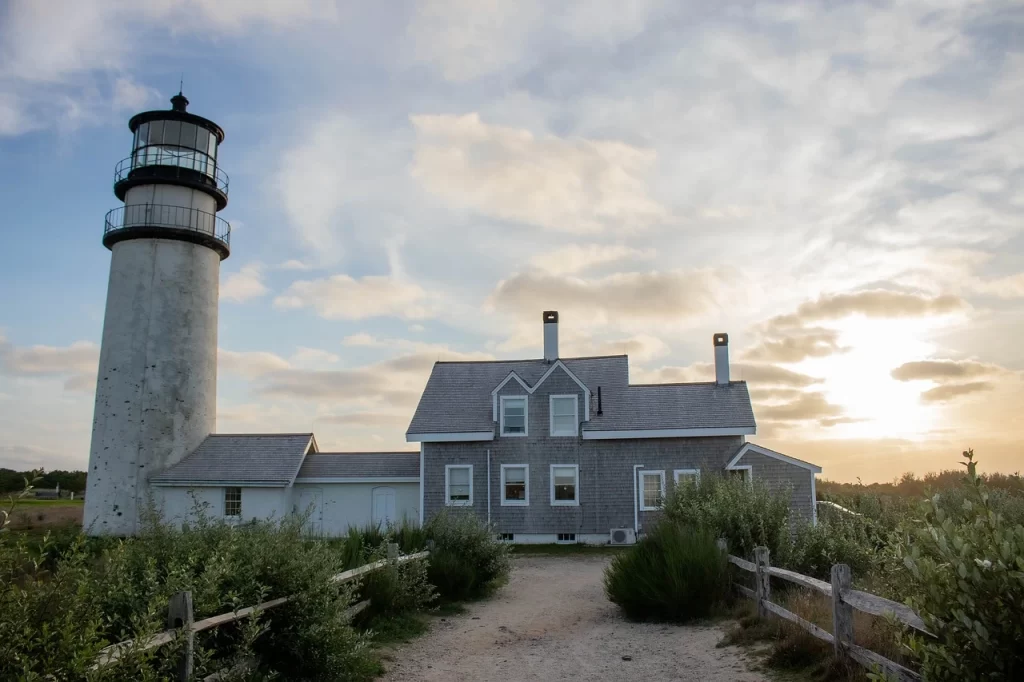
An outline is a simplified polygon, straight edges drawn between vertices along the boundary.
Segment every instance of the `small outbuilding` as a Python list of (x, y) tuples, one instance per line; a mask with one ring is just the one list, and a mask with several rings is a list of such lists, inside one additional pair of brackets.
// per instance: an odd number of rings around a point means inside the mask
[(177, 523), (196, 518), (199, 514), (241, 522), (259, 519), (280, 519), (290, 514), (304, 514), (308, 530), (316, 535), (341, 536), (352, 526), (420, 521), (419, 498), (419, 452), (320, 453), (312, 433), (298, 434), (215, 434), (208, 436), (194, 452), (177, 464), (150, 479), (154, 507), (166, 522)]

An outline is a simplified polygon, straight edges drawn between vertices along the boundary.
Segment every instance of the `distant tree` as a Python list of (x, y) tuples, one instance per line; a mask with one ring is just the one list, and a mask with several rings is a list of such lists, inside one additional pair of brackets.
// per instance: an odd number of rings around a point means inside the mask
[(86, 485), (86, 473), (82, 471), (74, 471), (56, 470), (46, 473), (28, 471), (20, 472), (5, 468), (0, 468), (0, 494), (8, 494), (21, 491), (25, 486), (25, 478), (39, 477), (34, 483), (34, 487), (44, 489), (51, 489), (59, 487), (63, 491), (79, 493), (84, 492)]

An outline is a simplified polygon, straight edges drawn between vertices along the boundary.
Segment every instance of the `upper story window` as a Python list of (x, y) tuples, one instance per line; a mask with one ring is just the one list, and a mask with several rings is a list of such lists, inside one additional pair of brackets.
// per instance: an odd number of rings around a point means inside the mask
[(550, 436), (576, 436), (578, 432), (579, 419), (578, 412), (578, 395), (551, 395), (550, 400)]
[(445, 465), (445, 504), (449, 506), (472, 506), (473, 495), (472, 465)]
[(676, 486), (688, 484), (697, 485), (700, 480), (700, 469), (676, 469), (674, 472), (674, 481)]
[(235, 517), (241, 516), (241, 501), (242, 491), (240, 487), (226, 487), (224, 490), (224, 516)]
[(527, 410), (528, 398), (524, 396), (501, 396), (501, 412), (500, 416), (501, 436), (526, 436), (528, 432), (527, 425)]

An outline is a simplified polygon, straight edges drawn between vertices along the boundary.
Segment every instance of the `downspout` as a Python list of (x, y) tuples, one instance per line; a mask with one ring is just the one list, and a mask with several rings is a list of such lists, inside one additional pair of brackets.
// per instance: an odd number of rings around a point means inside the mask
[(639, 510), (638, 487), (638, 470), (644, 467), (646, 465), (640, 464), (633, 466), (633, 476), (634, 516), (634, 531), (635, 535), (639, 535)]
[(487, 499), (487, 522), (489, 529), (491, 525), (491, 455), (489, 447), (486, 451), (487, 455), (487, 488), (488, 492)]

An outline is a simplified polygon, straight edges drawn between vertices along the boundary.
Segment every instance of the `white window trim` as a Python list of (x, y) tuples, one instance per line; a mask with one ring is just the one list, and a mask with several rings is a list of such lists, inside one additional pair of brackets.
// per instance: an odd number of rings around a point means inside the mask
[[(529, 399), (528, 395), (509, 395), (507, 396), (500, 396), (500, 403), (499, 407), (500, 419), (500, 427), (499, 432), (502, 437), (524, 437), (528, 436), (529, 428)], [(511, 399), (520, 399), (524, 401), (524, 433), (505, 433), (505, 412), (504, 407), (505, 401)]]
[[(223, 516), (228, 519), (239, 519), (242, 515), (242, 491), (240, 486), (225, 486), (222, 491), (223, 505)], [(238, 514), (228, 514), (227, 501), (228, 490), (236, 489), (237, 488), (239, 492), (238, 499)]]
[(749, 487), (753, 485), (753, 469), (752, 465), (735, 465), (727, 468), (728, 471), (732, 471), (743, 470), (747, 471), (746, 481)]
[[(474, 497), (473, 474), (473, 465), (469, 464), (450, 464), (445, 466), (445, 488), (444, 490), (446, 506), (472, 506)], [(457, 468), (469, 468), (469, 501), (454, 501), (450, 499), (450, 471)]]
[(678, 486), (681, 475), (691, 475), (695, 477), (697, 483), (699, 483), (701, 474), (700, 469), (690, 468), (685, 469), (674, 469), (674, 483)]
[[(665, 470), (641, 470), (639, 473), (639, 489), (640, 511), (657, 511), (662, 509), (666, 493), (665, 488)], [(662, 505), (652, 506), (647, 506), (644, 499), (645, 485), (645, 478), (654, 476), (658, 477), (660, 485), (660, 496), (662, 501)]]
[[(530, 485), (529, 464), (502, 464), (500, 467), (500, 502), (501, 506), (529, 506), (530, 494)], [(525, 469), (525, 500), (507, 500), (505, 497), (506, 473), (506, 469), (514, 469)]]
[[(550, 502), (551, 506), (579, 506), (580, 496), (580, 487), (579, 464), (551, 464), (549, 470), (550, 496)], [(575, 499), (571, 501), (567, 500), (555, 500), (554, 468), (573, 468), (575, 471)]]
[[(578, 435), (579, 423), (579, 400), (577, 394), (554, 394), (549, 396), (549, 432), (551, 437), (566, 437), (564, 436), (574, 437)], [(574, 408), (573, 428), (571, 432), (555, 432), (554, 417), (553, 407), (555, 399), (567, 399), (570, 398), (573, 400)]]

